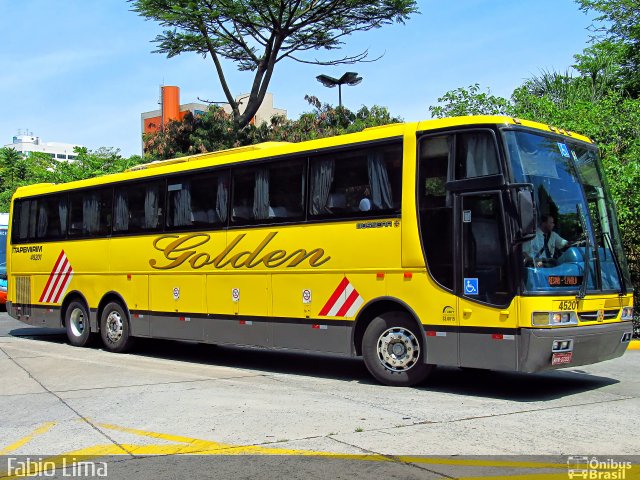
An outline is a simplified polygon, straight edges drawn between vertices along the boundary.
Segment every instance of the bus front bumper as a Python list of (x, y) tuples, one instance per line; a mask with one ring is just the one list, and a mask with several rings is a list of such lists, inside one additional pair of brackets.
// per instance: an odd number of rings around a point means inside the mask
[[(520, 332), (519, 344), (519, 371), (528, 373), (591, 364), (619, 357), (623, 354), (629, 345), (633, 330), (631, 321), (598, 325), (557, 328), (522, 328)], [(558, 342), (562, 343), (570, 341), (570, 347), (562, 349), (557, 348)]]

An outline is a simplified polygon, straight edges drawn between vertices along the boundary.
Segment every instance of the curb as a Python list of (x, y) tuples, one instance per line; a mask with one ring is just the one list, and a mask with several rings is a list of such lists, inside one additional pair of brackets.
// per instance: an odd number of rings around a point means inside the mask
[(628, 350), (640, 350), (640, 340), (636, 340), (638, 339), (631, 341), (628, 347)]

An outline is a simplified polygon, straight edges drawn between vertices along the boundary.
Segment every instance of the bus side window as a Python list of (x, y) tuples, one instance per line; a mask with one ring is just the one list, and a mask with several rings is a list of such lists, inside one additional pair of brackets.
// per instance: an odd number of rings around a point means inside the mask
[(429, 270), (434, 279), (443, 286), (449, 289), (453, 289), (453, 210), (450, 198), (445, 188), (448, 177), (451, 142), (451, 136), (426, 137), (419, 143), (418, 201), (420, 228), (425, 256)]
[(233, 172), (232, 224), (239, 225), (258, 223), (271, 223), (304, 219), (305, 179), (305, 162), (301, 159), (295, 159), (270, 162), (250, 167), (237, 167)]
[(164, 203), (164, 182), (154, 182), (150, 183), (140, 183), (124, 185), (115, 191), (114, 216), (114, 233), (131, 233), (156, 231), (162, 227), (162, 211)]
[(106, 236), (111, 232), (112, 214), (112, 205), (113, 191), (110, 187), (105, 189), (83, 191), (69, 195), (69, 237)]
[(456, 146), (455, 179), (461, 179), (492, 175), (500, 173), (497, 149), (492, 133), (488, 131), (474, 131), (456, 134)]
[(31, 200), (17, 200), (14, 205), (12, 236), (12, 243), (24, 242), (28, 241), (29, 225), (29, 221), (30, 217), (29, 213), (31, 204)]
[(310, 163), (309, 190), (309, 213), (311, 217), (322, 218), (377, 215), (388, 213), (398, 213), (400, 209), (402, 165), (402, 148), (399, 144), (374, 147), (360, 147), (344, 153), (324, 155), (312, 158)]
[[(168, 197), (166, 223), (169, 228), (192, 227), (219, 227), (226, 225), (228, 201), (228, 170), (210, 173), (200, 173), (171, 179), (168, 183), (167, 192)], [(162, 206), (162, 201), (157, 204)]]
[(35, 222), (35, 238), (39, 240), (56, 240), (66, 237), (68, 209), (66, 194), (32, 200), (34, 204), (35, 216), (33, 219)]

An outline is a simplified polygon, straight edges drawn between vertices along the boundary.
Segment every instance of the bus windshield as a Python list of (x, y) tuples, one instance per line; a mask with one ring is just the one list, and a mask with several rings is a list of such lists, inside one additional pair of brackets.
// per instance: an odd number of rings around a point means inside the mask
[(561, 292), (581, 294), (596, 291), (613, 291), (626, 292), (631, 283), (611, 200), (603, 180), (602, 170), (596, 149), (588, 144), (548, 135), (517, 131), (510, 131), (505, 133), (514, 181), (533, 184), (538, 224), (536, 236), (522, 245), (523, 285), (525, 292)]

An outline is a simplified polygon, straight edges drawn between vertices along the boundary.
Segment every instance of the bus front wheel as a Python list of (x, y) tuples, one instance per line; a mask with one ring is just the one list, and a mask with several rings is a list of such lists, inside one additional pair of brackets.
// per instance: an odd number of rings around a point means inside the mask
[(76, 300), (71, 302), (67, 308), (65, 314), (65, 323), (66, 333), (70, 343), (75, 346), (82, 347), (86, 346), (89, 342), (91, 338), (89, 315), (88, 311), (84, 303)]
[(363, 338), (362, 351), (365, 364), (372, 375), (383, 384), (391, 386), (411, 386), (422, 382), (429, 374), (434, 367), (424, 363), (424, 356), (425, 352), (420, 332), (414, 322), (401, 312), (388, 312), (375, 318), (367, 327)]
[(133, 341), (133, 336), (131, 338), (128, 317), (123, 308), (118, 302), (111, 302), (105, 306), (101, 315), (100, 330), (103, 343), (106, 349), (110, 351), (119, 353), (127, 351), (131, 348)]

